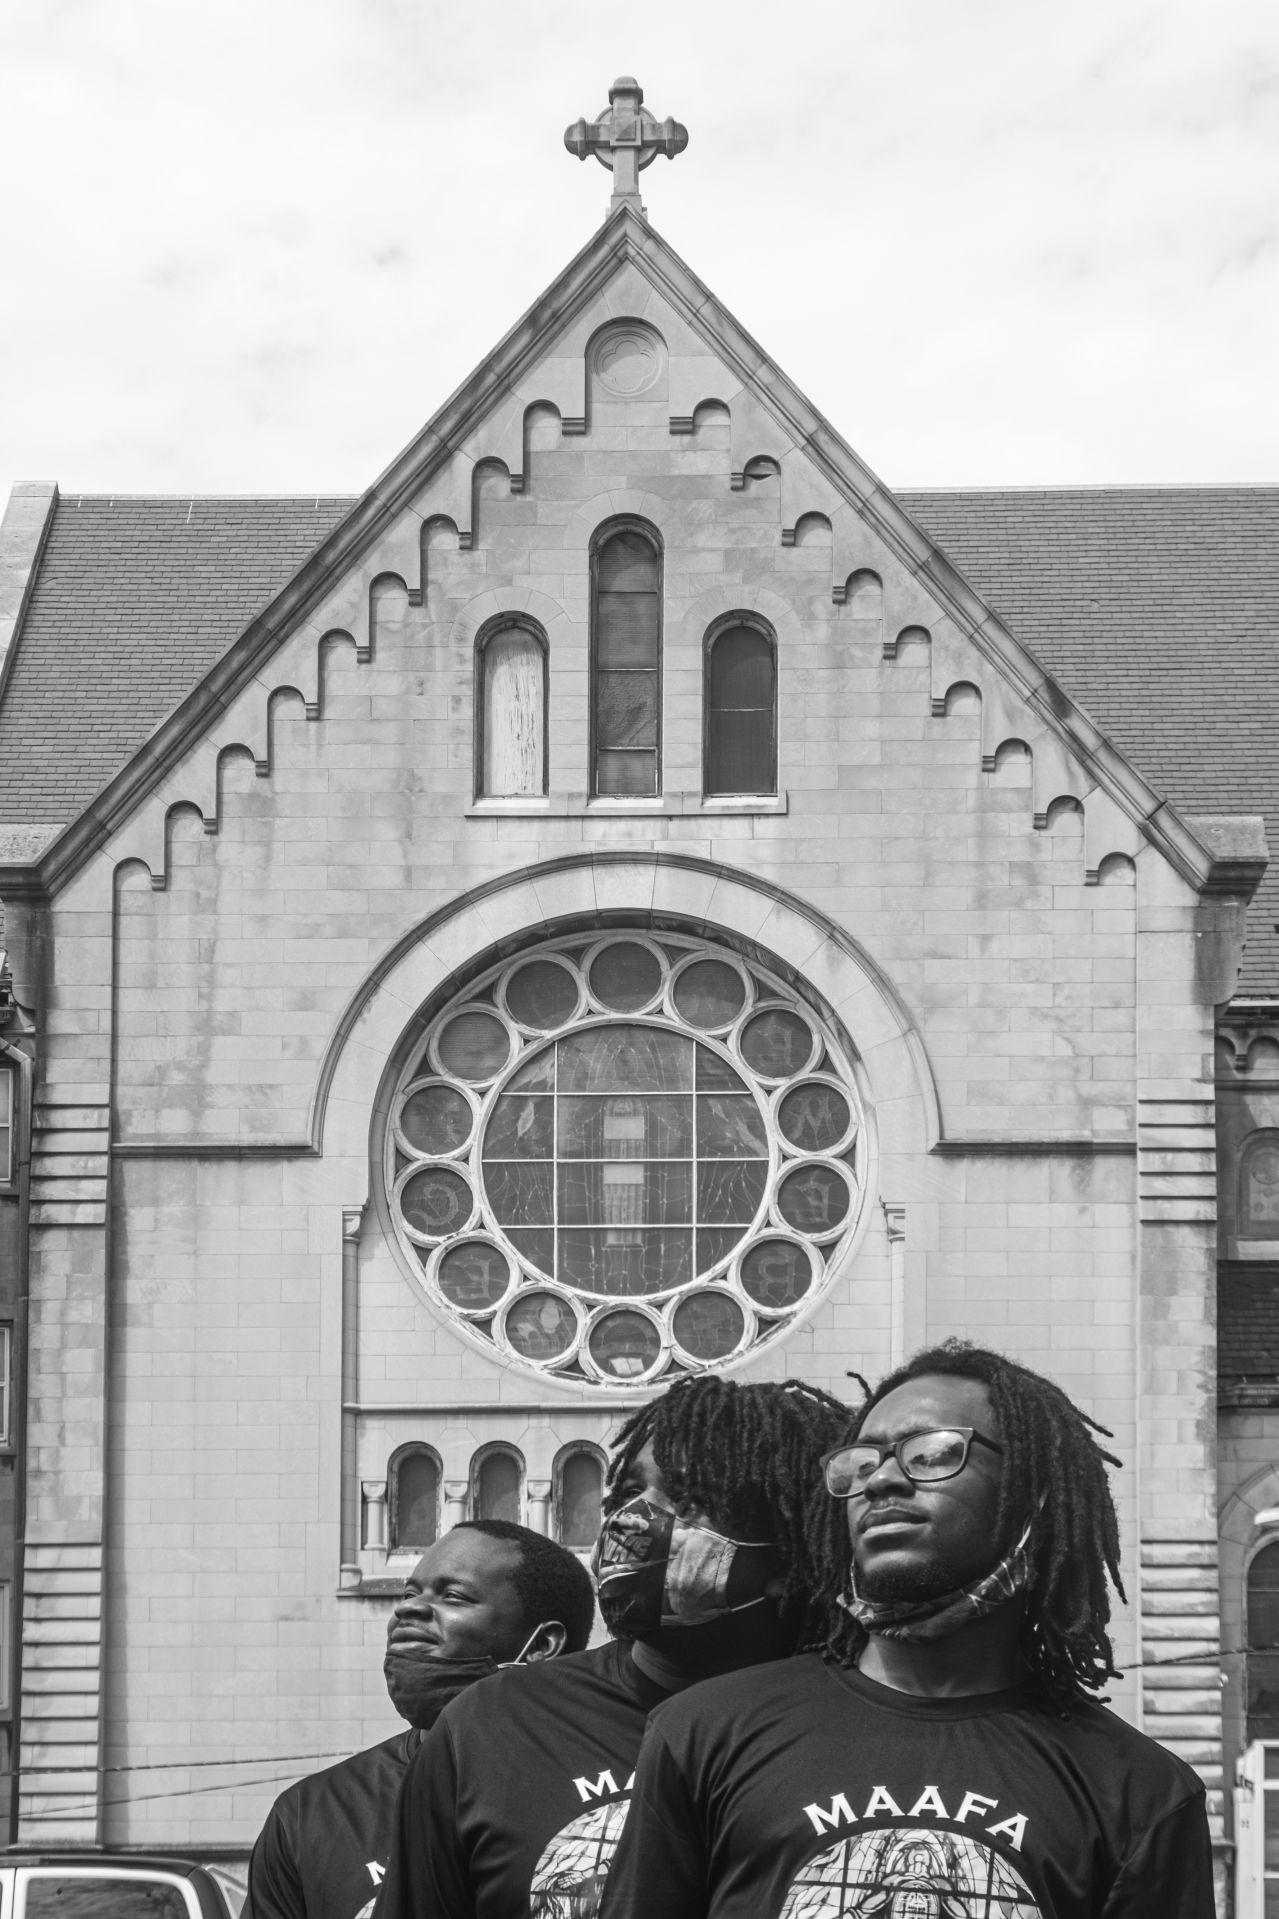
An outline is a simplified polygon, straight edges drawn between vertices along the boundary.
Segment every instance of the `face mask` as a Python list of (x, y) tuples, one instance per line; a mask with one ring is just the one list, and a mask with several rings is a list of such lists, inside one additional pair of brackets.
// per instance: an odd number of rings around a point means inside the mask
[(734, 1540), (706, 1525), (683, 1520), (670, 1507), (642, 1494), (628, 1501), (604, 1521), (592, 1560), (601, 1613), (611, 1633), (638, 1639), (668, 1628), (702, 1625), (764, 1602), (764, 1587), (777, 1570), (776, 1551), (771, 1542)]
[(514, 1660), (499, 1662), (490, 1656), (465, 1659), (451, 1659), (424, 1655), (419, 1648), (388, 1649), (384, 1658), (383, 1673), (389, 1696), (397, 1714), (415, 1728), (428, 1731), (451, 1701), (471, 1685), (507, 1666), (520, 1665), (541, 1629), (540, 1625), (531, 1633)]
[(1031, 1570), (1029, 1549), (1031, 1529), (1028, 1525), (1017, 1543), (990, 1573), (971, 1583), (928, 1600), (876, 1603), (857, 1594), (855, 1573), (849, 1592), (837, 1601), (869, 1634), (914, 1643), (946, 1637), (1006, 1604), (1028, 1586)]

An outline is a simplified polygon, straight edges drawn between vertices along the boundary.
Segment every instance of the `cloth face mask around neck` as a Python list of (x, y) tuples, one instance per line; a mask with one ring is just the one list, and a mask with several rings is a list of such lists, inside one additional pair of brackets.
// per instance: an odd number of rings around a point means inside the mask
[(854, 1571), (849, 1592), (837, 1601), (870, 1635), (910, 1642), (918, 1642), (946, 1637), (1006, 1604), (1028, 1585), (1031, 1571), (1029, 1549), (1031, 1529), (1028, 1525), (1017, 1543), (989, 1573), (963, 1587), (952, 1589), (931, 1599), (915, 1601), (875, 1602), (858, 1595)]
[(471, 1685), (508, 1666), (521, 1665), (541, 1626), (529, 1635), (515, 1660), (500, 1662), (488, 1655), (467, 1659), (453, 1659), (427, 1656), (415, 1649), (387, 1649), (383, 1669), (389, 1697), (398, 1715), (418, 1730), (429, 1730), (449, 1703)]
[(777, 1570), (775, 1549), (771, 1542), (735, 1540), (706, 1525), (683, 1521), (670, 1506), (639, 1494), (608, 1517), (602, 1527), (592, 1560), (601, 1613), (611, 1633), (626, 1637), (643, 1637), (667, 1628), (705, 1624), (764, 1602), (766, 1584)]

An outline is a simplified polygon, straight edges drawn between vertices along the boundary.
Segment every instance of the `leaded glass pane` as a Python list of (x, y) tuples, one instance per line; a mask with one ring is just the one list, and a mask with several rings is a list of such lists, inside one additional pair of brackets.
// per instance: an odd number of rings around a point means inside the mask
[(693, 1293), (677, 1305), (672, 1316), (672, 1329), (679, 1344), (691, 1358), (704, 1363), (726, 1358), (741, 1342), (745, 1329), (745, 1317), (741, 1308), (731, 1296), (722, 1292)]
[(712, 1158), (766, 1156), (768, 1149), (763, 1116), (757, 1103), (749, 1093), (738, 1095), (699, 1095), (697, 1099), (697, 1135), (699, 1156)]
[(491, 1080), (506, 1063), (511, 1047), (506, 1029), (496, 1017), (482, 1011), (468, 1011), (455, 1016), (443, 1027), (438, 1041), (439, 1056), (445, 1071), (467, 1082), (479, 1084)]
[(512, 1306), (505, 1318), (506, 1337), (517, 1353), (532, 1361), (552, 1361), (569, 1350), (576, 1336), (577, 1320), (570, 1305), (559, 1296), (545, 1291), (535, 1291), (525, 1295)]
[(605, 948), (596, 955), (589, 972), (590, 985), (596, 997), (603, 1005), (616, 1012), (631, 1012), (647, 1005), (655, 998), (660, 988), (662, 975), (659, 959), (651, 949), (634, 942), (617, 942)]
[(470, 1187), (460, 1175), (448, 1169), (433, 1167), (415, 1174), (406, 1181), (400, 1193), (400, 1205), (407, 1223), (424, 1237), (445, 1238), (463, 1229), (473, 1209), (473, 1199)]
[(687, 1095), (647, 1095), (633, 1098), (613, 1096), (565, 1096), (558, 1103), (558, 1153), (561, 1158), (691, 1158), (693, 1147), (693, 1100)]
[(519, 1066), (506, 1083), (509, 1091), (521, 1090), (534, 1091), (542, 1090), (554, 1091), (556, 1056), (554, 1049), (549, 1047), (540, 1052), (535, 1053)]
[(745, 1002), (745, 985), (737, 971), (726, 963), (717, 961), (699, 961), (688, 967), (679, 976), (673, 988), (674, 1003), (682, 1016), (693, 1026), (710, 1029), (727, 1025), (741, 1010)]
[(643, 1374), (656, 1362), (661, 1350), (660, 1336), (655, 1325), (641, 1314), (621, 1310), (602, 1317), (590, 1333), (588, 1344), (592, 1357), (601, 1371), (619, 1379), (631, 1379)]
[(554, 1219), (553, 1165), (549, 1162), (519, 1162), (490, 1160), (486, 1158), (484, 1168), (485, 1191), (494, 1216), (503, 1227), (512, 1228), (552, 1224)]
[(687, 1162), (631, 1162), (568, 1161), (559, 1165), (559, 1221), (567, 1225), (692, 1223), (692, 1166)]
[(657, 1028), (617, 1024), (589, 1029), (558, 1043), (558, 1088), (560, 1092), (607, 1092), (654, 1093), (692, 1090), (694, 1042), (684, 1036)]
[(779, 1103), (778, 1122), (785, 1139), (800, 1150), (811, 1152), (830, 1152), (845, 1136), (852, 1120), (848, 1100), (835, 1088), (818, 1082), (805, 1084), (787, 1093)]
[(781, 1078), (807, 1068), (815, 1049), (812, 1031), (801, 1017), (784, 1009), (772, 1008), (757, 1015), (744, 1027), (741, 1043), (742, 1055), (748, 1065), (764, 1077)]
[(554, 1276), (555, 1264), (555, 1236), (553, 1230), (540, 1230), (521, 1227), (508, 1229), (507, 1236), (518, 1255), (530, 1266), (546, 1276)]
[(574, 978), (564, 967), (548, 960), (539, 960), (520, 967), (512, 974), (506, 989), (506, 1004), (512, 1015), (523, 1024), (541, 1031), (547, 1031), (563, 1024), (575, 1010), (578, 996)]
[(655, 590), (658, 576), (657, 553), (651, 541), (635, 531), (621, 529), (601, 546), (597, 555), (597, 575), (600, 592), (644, 593)]
[(467, 1241), (444, 1252), (437, 1270), (437, 1283), (447, 1299), (461, 1310), (469, 1313), (492, 1310), (505, 1294), (511, 1279), (506, 1257), (494, 1246), (482, 1241)]
[(401, 1110), (400, 1127), (405, 1138), (418, 1151), (427, 1155), (447, 1155), (464, 1145), (472, 1130), (473, 1118), (471, 1106), (460, 1092), (448, 1086), (438, 1085), (419, 1089), (406, 1100)]
[(751, 1223), (762, 1201), (767, 1179), (767, 1162), (763, 1160), (747, 1161), (704, 1162), (698, 1166), (697, 1185), (698, 1221), (710, 1224), (736, 1223), (744, 1226)]
[(707, 1046), (699, 1045), (697, 1049), (696, 1070), (696, 1085), (699, 1092), (726, 1090), (737, 1092), (746, 1091), (746, 1083), (730, 1063)]
[(654, 749), (657, 741), (658, 681), (656, 672), (601, 670), (597, 677), (597, 744), (600, 749)]
[(787, 1176), (778, 1191), (778, 1209), (784, 1219), (797, 1231), (818, 1234), (836, 1229), (847, 1216), (851, 1198), (847, 1181), (836, 1168), (818, 1164), (806, 1166)]
[(600, 1529), (603, 1482), (603, 1466), (593, 1454), (578, 1452), (564, 1460), (561, 1471), (559, 1540), (561, 1544), (573, 1551), (585, 1551), (593, 1548)]
[(438, 1532), (439, 1502), (439, 1472), (435, 1460), (425, 1451), (414, 1451), (401, 1456), (397, 1464), (394, 1493), (393, 1549), (423, 1551), (435, 1543)]
[(657, 757), (655, 751), (634, 751), (600, 750), (597, 754), (597, 790), (600, 795), (623, 797), (647, 797), (657, 794)]
[(517, 1093), (502, 1095), (494, 1106), (484, 1134), (484, 1155), (486, 1161), (504, 1159), (549, 1159), (553, 1154), (555, 1102), (551, 1096)]
[(655, 668), (658, 660), (659, 611), (656, 593), (634, 593), (600, 592), (597, 603), (598, 633), (597, 660), (599, 668)]
[(479, 1468), (476, 1503), (476, 1517), (486, 1520), (499, 1520), (515, 1523), (520, 1522), (520, 1471), (518, 1463), (513, 1456), (500, 1452), (486, 1456)]
[(1247, 1715), (1248, 1739), (1279, 1738), (1279, 1652), (1250, 1652), (1246, 1659)]
[(803, 1248), (792, 1241), (772, 1239), (762, 1241), (748, 1250), (741, 1262), (742, 1286), (748, 1297), (767, 1310), (780, 1311), (797, 1305), (808, 1292), (812, 1278), (811, 1263)]
[(685, 1284), (691, 1277), (691, 1232), (638, 1227), (631, 1229), (562, 1229), (558, 1236), (557, 1278), (571, 1287), (607, 1297), (649, 1296)]
[(700, 1225), (696, 1234), (696, 1269), (699, 1275), (707, 1273), (730, 1255), (740, 1243), (743, 1236), (743, 1226), (738, 1224), (730, 1226), (710, 1226)]
[(743, 625), (721, 633), (711, 648), (707, 693), (706, 790), (711, 795), (773, 792), (776, 787), (775, 736), (775, 666), (773, 650), (764, 634)]

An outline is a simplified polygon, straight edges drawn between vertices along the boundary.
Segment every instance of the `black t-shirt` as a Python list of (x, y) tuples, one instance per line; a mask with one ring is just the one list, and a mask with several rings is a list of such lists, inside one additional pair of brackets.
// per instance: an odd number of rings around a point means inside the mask
[(252, 1854), (243, 1919), (363, 1919), (371, 1910), (385, 1870), (397, 1793), (423, 1735), (410, 1727), (386, 1741), (295, 1784), (277, 1798)]
[(1084, 1702), (1065, 1719), (1030, 1688), (942, 1701), (903, 1694), (808, 1656), (708, 1682), (656, 1711), (643, 1748), (628, 1824), (609, 1879), (603, 1919), (900, 1919), (1213, 1919), (1212, 1875), (1203, 1786), (1188, 1766), (1096, 1704)]
[(586, 1652), (501, 1672), (466, 1690), (437, 1721), (405, 1776), (377, 1919), (570, 1919), (591, 1919), (626, 1812), (631, 1779), (649, 1709), (668, 1695), (636, 1670), (624, 1643), (614, 1642)]

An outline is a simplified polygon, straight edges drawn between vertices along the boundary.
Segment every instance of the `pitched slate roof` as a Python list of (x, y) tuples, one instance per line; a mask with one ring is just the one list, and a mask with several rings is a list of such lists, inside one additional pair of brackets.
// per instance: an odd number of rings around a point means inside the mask
[[(1262, 812), (1277, 856), (1253, 904), (1242, 992), (1279, 993), (1279, 732), (1272, 713), (1279, 641), (1279, 487), (899, 491), (899, 502), (1153, 786), (1183, 812)], [(0, 714), (0, 822), (72, 821), (198, 682), (355, 504), (354, 499), (180, 499), (79, 496), (58, 501)]]
[(963, 574), (1157, 791), (1183, 813), (1262, 813), (1273, 858), (1251, 908), (1241, 993), (1279, 994), (1279, 732), (1274, 713), (1279, 669), (1279, 488), (1186, 487), (908, 492), (895, 495)]
[(0, 822), (70, 822), (84, 809), (295, 572), (353, 502), (343, 499), (183, 498), (60, 496), (20, 633), (0, 715)]

